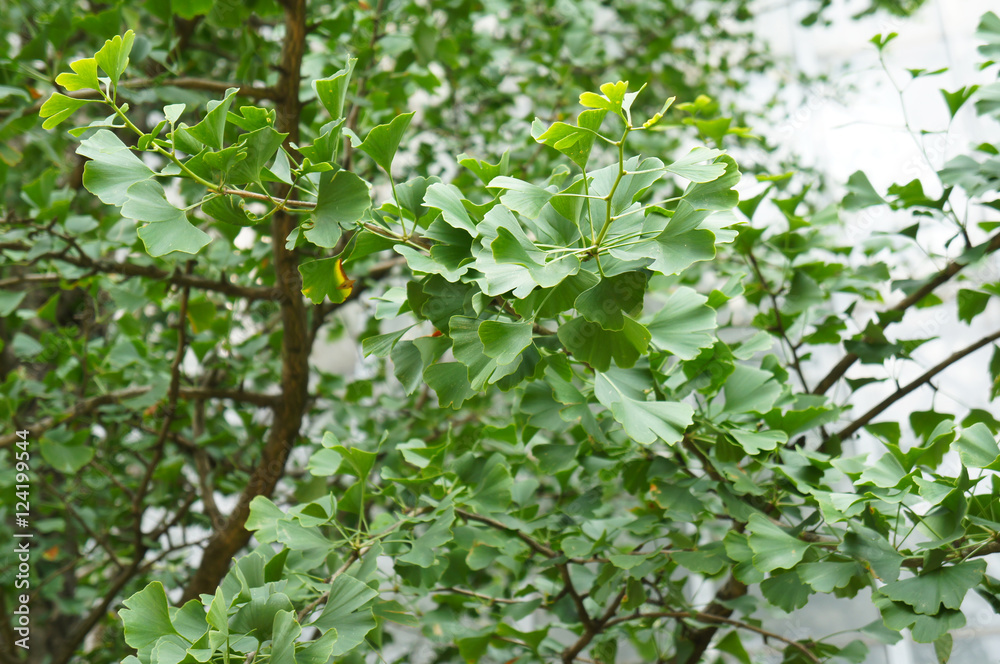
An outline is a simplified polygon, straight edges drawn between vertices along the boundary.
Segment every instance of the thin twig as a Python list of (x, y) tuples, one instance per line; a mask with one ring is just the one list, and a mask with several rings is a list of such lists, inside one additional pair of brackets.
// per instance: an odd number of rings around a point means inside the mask
[[(937, 273), (918, 289), (892, 307), (887, 311), (903, 312), (920, 301), (941, 285), (949, 280), (964, 268), (969, 262), (963, 262), (961, 257), (949, 263), (944, 269)], [(860, 357), (854, 353), (847, 353), (814, 388), (813, 394), (825, 394), (846, 372)], [(983, 257), (1000, 250), (1000, 232), (986, 242), (980, 244), (967, 251), (966, 255), (972, 255), (976, 257)]]
[(791, 639), (748, 623), (725, 617), (700, 612), (680, 611), (645, 612), (638, 612), (610, 620), (606, 626), (611, 626), (633, 620), (662, 618), (683, 619), (692, 619), (702, 622), (722, 623), (757, 633), (765, 637), (774, 639), (794, 647), (800, 651), (812, 662), (820, 664), (820, 660), (811, 652), (807, 646)]

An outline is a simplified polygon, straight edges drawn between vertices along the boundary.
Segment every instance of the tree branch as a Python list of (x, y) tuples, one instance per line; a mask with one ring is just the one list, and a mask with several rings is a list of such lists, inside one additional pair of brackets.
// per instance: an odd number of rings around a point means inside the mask
[[(159, 281), (166, 281), (180, 287), (189, 287), (201, 290), (216, 292), (234, 297), (244, 298), (250, 300), (276, 300), (279, 296), (279, 289), (255, 286), (243, 286), (223, 280), (213, 280), (195, 275), (178, 272), (169, 272), (150, 265), (138, 265), (131, 263), (89, 258), (85, 253), (75, 257), (62, 252), (45, 253), (33, 259), (34, 263), (48, 259), (59, 261), (98, 272), (133, 277), (137, 276)], [(10, 242), (0, 245), (0, 249), (20, 251), (29, 251), (32, 246), (23, 242)], [(33, 279), (39, 281), (44, 279)]]
[[(904, 312), (935, 290), (939, 286), (948, 281), (972, 261), (961, 257), (951, 262), (947, 266), (932, 277), (921, 287), (899, 302), (887, 311)], [(859, 358), (855, 353), (847, 353), (813, 389), (813, 394), (822, 395), (831, 388)], [(962, 256), (974, 255), (973, 260), (980, 258), (1000, 250), (1000, 232), (989, 240), (970, 249)]]
[(614, 625), (633, 620), (644, 619), (669, 618), (676, 619), (691, 619), (703, 622), (726, 624), (742, 629), (754, 632), (768, 638), (774, 639), (796, 648), (801, 652), (812, 662), (820, 664), (820, 659), (813, 654), (806, 645), (783, 636), (748, 623), (736, 620), (728, 617), (701, 612), (679, 611), (663, 611), (661, 612), (636, 613), (610, 620), (608, 626)]
[[(213, 592), (228, 570), (231, 558), (248, 543), (251, 534), (244, 528), (250, 503), (256, 496), (270, 496), (284, 472), (287, 459), (298, 438), (307, 403), (309, 370), (310, 339), (306, 310), (302, 295), (297, 253), (285, 247), (287, 236), (297, 227), (297, 218), (282, 209), (273, 216), (271, 227), (273, 260), (283, 328), (281, 362), (281, 393), (261, 456), (223, 530), (216, 532), (204, 549), (201, 562), (185, 588), (181, 603), (205, 593)], [(277, 107), (276, 130), (287, 133), (286, 149), (299, 142), (301, 65), (306, 44), (306, 0), (288, 0), (284, 5), (285, 33), (282, 45), (281, 74), (276, 88), (280, 101)], [(288, 188), (279, 197), (288, 193)]]
[[(51, 416), (45, 418), (36, 423), (24, 428), (28, 428), (36, 438), (45, 432), (65, 422), (91, 413), (99, 407), (142, 395), (149, 391), (152, 387), (146, 386), (144, 387), (130, 388), (97, 396), (78, 402), (68, 411), (57, 417)], [(19, 439), (15, 433), (0, 436), (0, 449), (10, 445)]]
[(803, 387), (806, 392), (810, 391), (802, 370), (800, 360), (795, 346), (788, 337), (787, 330), (784, 324), (776, 294), (772, 290), (761, 269), (757, 260), (752, 251), (748, 251), (747, 256), (750, 264), (771, 303), (775, 316), (775, 326), (781, 338), (787, 345), (792, 366)]
[(897, 401), (922, 385), (927, 383), (936, 375), (951, 365), (977, 350), (1000, 338), (1000, 331), (997, 331), (954, 353), (946, 358), (906, 385), (901, 387), (864, 414), (840, 430), (836, 435), (839, 440), (845, 440)]
[[(24, 428), (28, 428), (37, 436), (70, 420), (90, 414), (100, 407), (143, 395), (151, 390), (152, 386), (140, 386), (96, 396), (76, 403), (70, 410), (57, 416), (50, 416)], [(249, 392), (243, 390), (179, 387), (178, 395), (186, 399), (229, 399), (239, 402), (250, 403), (261, 407), (276, 408), (280, 401), (280, 396)], [(0, 448), (8, 446), (19, 440), (15, 433), (0, 436)]]

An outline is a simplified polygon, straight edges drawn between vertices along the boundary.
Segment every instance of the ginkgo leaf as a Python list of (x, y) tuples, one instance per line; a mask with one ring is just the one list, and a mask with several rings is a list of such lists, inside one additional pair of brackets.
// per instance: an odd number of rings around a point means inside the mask
[(325, 298), (329, 298), (332, 303), (342, 303), (351, 295), (355, 281), (347, 277), (343, 267), (343, 261), (339, 256), (300, 263), (299, 268), (303, 283), (302, 292), (315, 304), (321, 303)]

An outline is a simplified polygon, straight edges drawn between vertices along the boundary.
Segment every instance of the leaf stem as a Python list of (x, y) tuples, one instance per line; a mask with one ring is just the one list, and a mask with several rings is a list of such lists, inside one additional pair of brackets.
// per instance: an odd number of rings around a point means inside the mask
[(618, 157), (619, 167), (616, 179), (608, 194), (604, 197), (606, 202), (606, 219), (594, 243), (599, 248), (609, 230), (614, 219), (612, 215), (612, 200), (625, 173), (624, 162), (624, 147), (630, 128), (626, 127), (621, 138), (616, 144), (618, 148)]

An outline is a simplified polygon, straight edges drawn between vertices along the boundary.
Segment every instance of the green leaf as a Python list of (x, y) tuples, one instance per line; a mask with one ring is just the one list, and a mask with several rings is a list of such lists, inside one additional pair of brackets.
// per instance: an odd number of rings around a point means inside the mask
[(728, 155), (723, 155), (717, 157), (713, 163), (725, 167), (724, 173), (711, 181), (701, 182), (695, 181), (686, 189), (683, 198), (694, 208), (700, 210), (728, 210), (733, 208), (739, 203), (739, 194), (733, 188), (740, 182), (741, 174), (734, 159)]
[(898, 578), (903, 558), (885, 538), (877, 532), (854, 522), (849, 532), (845, 533), (840, 549), (843, 553), (862, 560), (881, 581), (894, 581)]
[(139, 159), (111, 132), (105, 129), (99, 129), (90, 137), (82, 141), (76, 152), (91, 160), (84, 166), (83, 185), (107, 205), (123, 206), (127, 199), (127, 192), (133, 184), (150, 179), (154, 173)]
[[(339, 639), (339, 632), (332, 628), (324, 632), (320, 638), (310, 643), (295, 654), (297, 664), (328, 664), (337, 646)], [(360, 628), (360, 623), (368, 617), (363, 614), (355, 614), (355, 618), (351, 619), (349, 623), (345, 625), (348, 629), (355, 628)], [(361, 635), (362, 641), (365, 635)]]
[(510, 472), (507, 468), (505, 459), (500, 454), (494, 454), (479, 468), (474, 481), (475, 489), (471, 496), (466, 500), (467, 504), (473, 507), (477, 513), (484, 514), (503, 512), (507, 510), (512, 500), (511, 490), (513, 483)]
[(748, 455), (753, 456), (763, 451), (768, 451), (773, 450), (788, 442), (788, 435), (782, 431), (773, 430), (765, 431), (754, 431), (734, 428), (729, 430), (730, 435), (734, 438), (736, 442)]
[[(95, 449), (92, 445), (82, 444), (68, 432), (61, 431), (67, 435), (63, 437), (52, 431), (40, 440), (40, 451), (46, 462), (58, 471), (70, 475), (76, 474), (95, 457)], [(23, 350), (17, 347), (17, 338), (15, 342), (15, 354), (21, 357), (34, 357), (37, 353), (26, 354)], [(18, 338), (31, 339), (25, 335), (19, 334)], [(39, 346), (38, 353), (45, 349)]]
[(479, 324), (478, 335), (483, 345), (485, 354), (496, 360), (498, 365), (509, 365), (519, 358), (523, 350), (532, 343), (532, 325), (528, 322), (507, 322), (487, 320)]
[(942, 606), (948, 609), (959, 610), (966, 593), (981, 582), (987, 565), (983, 559), (940, 567), (932, 571), (913, 577), (888, 583), (880, 589), (883, 594), (894, 601), (902, 602), (912, 607), (917, 614), (934, 615), (940, 612)]
[(228, 635), (228, 605), (221, 587), (217, 587), (206, 618), (207, 624), (223, 635)]
[(960, 289), (957, 296), (958, 312), (958, 319), (966, 323), (970, 324), (974, 318), (984, 311), (990, 299), (990, 294), (978, 290)]
[(753, 412), (765, 413), (771, 409), (782, 391), (782, 387), (769, 372), (746, 365), (737, 365), (724, 385), (725, 404), (724, 409), (713, 408), (713, 413), (718, 409), (724, 412), (733, 414)]
[(344, 117), (344, 110), (346, 98), (354, 68), (357, 62), (357, 58), (348, 58), (345, 67), (328, 78), (314, 80), (312, 86), (321, 102), (333, 120), (337, 120)]
[(953, 645), (953, 637), (951, 633), (946, 633), (934, 641), (934, 649), (938, 664), (947, 664), (951, 657)]
[(542, 209), (555, 194), (539, 186), (515, 178), (504, 176), (498, 176), (488, 183), (487, 187), (507, 190), (500, 198), (501, 202), (511, 210), (531, 219), (536, 219)]
[(322, 630), (334, 627), (339, 627), (338, 623), (347, 616), (358, 611), (373, 599), (378, 596), (378, 592), (374, 590), (364, 583), (347, 574), (341, 574), (334, 581), (330, 588), (329, 595), (326, 605), (318, 618), (310, 624)]
[(463, 197), (461, 191), (453, 185), (449, 184), (436, 183), (428, 186), (424, 198), (424, 203), (427, 207), (441, 210), (442, 218), (452, 227), (466, 231), (471, 236), (477, 236), (476, 223), (471, 218), (463, 203)]
[(871, 483), (880, 488), (889, 488), (898, 486), (906, 476), (906, 472), (896, 457), (888, 453), (881, 456), (877, 462), (869, 467), (863, 472), (858, 480), (858, 483)]
[(476, 229), (482, 236), (482, 248), (476, 250), (475, 269), (484, 274), (477, 282), (484, 293), (493, 297), (512, 291), (515, 298), (525, 298), (536, 287), (549, 288), (557, 285), (567, 277), (579, 271), (581, 262), (574, 256), (564, 256), (548, 261), (548, 255), (536, 247), (527, 236), (516, 218), (505, 206), (493, 206)]
[(320, 180), (316, 206), (312, 214), (313, 227), (305, 231), (304, 236), (312, 243), (325, 248), (332, 248), (336, 246), (342, 234), (342, 225), (355, 223), (360, 220), (371, 207), (371, 199), (367, 183), (355, 174), (348, 171), (322, 173)]
[(210, 236), (189, 222), (185, 212), (170, 205), (160, 184), (152, 180), (138, 181), (127, 188), (127, 198), (122, 208), (122, 215), (136, 220), (150, 222), (138, 229), (138, 236), (143, 242), (149, 255), (156, 257), (177, 251), (182, 253), (197, 254), (210, 240)]
[(231, 619), (230, 628), (231, 632), (251, 635), (260, 642), (264, 642), (272, 637), (275, 617), (280, 611), (294, 612), (294, 608), (288, 596), (283, 593), (254, 593), (250, 601), (239, 609)]
[(964, 614), (959, 610), (943, 610), (935, 615), (925, 615), (914, 612), (906, 603), (892, 601), (880, 592), (874, 592), (872, 598), (873, 602), (880, 611), (886, 627), (899, 631), (910, 628), (913, 639), (919, 643), (932, 643), (951, 630), (963, 627), (966, 623)]
[(178, 609), (170, 609), (172, 623), (175, 629), (183, 638), (192, 643), (197, 641), (209, 630), (203, 605), (199, 600), (191, 599)]
[[(716, 257), (716, 237), (712, 231), (701, 227), (702, 223), (708, 218), (710, 213), (704, 210), (695, 210), (686, 199), (682, 199), (662, 230), (648, 241), (635, 243), (632, 247), (616, 247), (609, 250), (610, 255), (623, 260), (653, 259), (649, 268), (665, 275), (678, 274), (696, 262), (710, 260)], [(653, 209), (654, 218), (659, 217), (659, 210)]]
[(385, 172), (391, 176), (391, 165), (404, 133), (412, 120), (415, 112), (410, 112), (396, 117), (389, 123), (376, 126), (369, 133), (363, 142), (355, 146), (370, 156)]
[(858, 563), (850, 562), (817, 562), (813, 563), (802, 563), (795, 568), (801, 580), (813, 588), (816, 592), (831, 593), (836, 589), (846, 587), (859, 572)]
[(59, 93), (53, 93), (47, 101), (41, 107), (39, 113), (40, 117), (47, 118), (42, 125), (43, 129), (49, 130), (55, 127), (66, 119), (82, 106), (94, 100), (75, 99)]
[(796, 566), (802, 559), (809, 545), (786, 532), (779, 526), (763, 515), (754, 513), (750, 517), (746, 529), (749, 534), (748, 543), (754, 554), (752, 562), (754, 567), (764, 572), (770, 572), (776, 569), (790, 569)]
[(454, 509), (449, 507), (435, 519), (425, 532), (414, 540), (410, 550), (398, 557), (399, 561), (412, 564), (424, 568), (428, 568), (434, 564), (436, 550), (452, 540), (451, 524), (454, 520)]
[(362, 344), (363, 352), (365, 356), (387, 357), (405, 333), (409, 331), (413, 326), (409, 326), (400, 330), (380, 335), (373, 336), (363, 339)]
[(290, 611), (280, 611), (275, 614), (272, 629), (272, 642), (270, 662), (274, 664), (297, 664), (295, 654), (295, 643), (302, 631), (295, 618), (295, 614)]
[(538, 142), (553, 148), (570, 158), (573, 162), (582, 168), (586, 168), (599, 129), (607, 112), (606, 110), (588, 110), (580, 113), (577, 119), (577, 127), (563, 122), (557, 122), (545, 129), (543, 123), (536, 119), (531, 128), (532, 137)]
[[(696, 147), (680, 159), (664, 167), (667, 171), (685, 178), (694, 182), (703, 183), (714, 181), (725, 174), (727, 169), (727, 164), (719, 161), (716, 158), (724, 154), (722, 151), (703, 147)], [(714, 160), (709, 164), (702, 164), (708, 160)]]
[(761, 582), (760, 587), (761, 592), (770, 603), (789, 613), (806, 605), (809, 597), (813, 592), (809, 586), (801, 581), (798, 575), (794, 570), (773, 575)]
[(260, 183), (262, 179), (262, 174), (268, 163), (272, 160), (288, 134), (278, 132), (270, 126), (266, 126), (240, 136), (237, 145), (241, 151), (245, 151), (246, 157), (235, 162), (225, 175), (226, 182), (241, 184), (250, 183)]
[(222, 100), (212, 100), (207, 103), (205, 116), (199, 123), (192, 127), (182, 126), (178, 128), (177, 132), (193, 139), (215, 150), (222, 150), (224, 143), (224, 133), (227, 115), (230, 107), (238, 91), (238, 88), (228, 88)]
[(104, 45), (95, 56), (96, 62), (100, 67), (112, 79), (112, 84), (116, 86), (129, 63), (129, 55), (132, 49), (135, 38), (133, 31), (129, 30), (122, 36), (116, 36), (106, 41)]
[(343, 268), (343, 263), (341, 257), (330, 257), (301, 263), (298, 268), (302, 278), (302, 293), (311, 300), (314, 304), (318, 304), (328, 297), (331, 303), (342, 303), (350, 296), (355, 281), (348, 278)]
[(158, 581), (148, 584), (146, 588), (122, 602), (127, 609), (118, 611), (124, 625), (125, 640), (128, 645), (138, 650), (151, 644), (164, 635), (177, 634), (170, 619), (167, 598), (162, 584)]
[[(514, 347), (523, 340), (524, 327), (506, 330), (513, 335), (508, 343), (493, 349), (495, 356), (488, 354), (481, 331), (481, 325), (486, 321), (464, 316), (453, 316), (449, 322), (449, 334), (453, 341), (454, 357), (468, 368), (468, 381), (473, 391), (478, 391), (515, 371), (520, 361), (520, 349), (515, 351)], [(495, 327), (491, 334), (503, 334), (503, 330)], [(510, 358), (509, 362), (502, 362), (501, 358), (505, 360)], [(492, 332), (488, 330), (487, 337)]]
[(986, 43), (981, 44), (978, 49), (983, 56), (990, 58), (1000, 58), (1000, 17), (995, 13), (991, 11), (982, 15), (975, 34), (976, 38), (981, 40)]
[(985, 468), (992, 465), (1000, 455), (1000, 447), (992, 433), (985, 424), (979, 422), (965, 429), (956, 441), (952, 445), (952, 449), (958, 452), (963, 465), (968, 468)]
[(55, 82), (69, 91), (74, 91), (92, 89), (100, 89), (100, 82), (98, 79), (97, 66), (97, 62), (95, 58), (87, 58), (74, 61), (69, 64), (74, 73), (63, 73), (58, 76)]
[(667, 298), (664, 305), (652, 318), (645, 322), (653, 344), (685, 360), (693, 360), (699, 353), (701, 349), (712, 346), (715, 340), (716, 318), (716, 311), (707, 305), (708, 298), (687, 287), (682, 285)]
[(612, 412), (613, 416), (623, 427), (630, 438), (641, 444), (651, 444), (659, 440), (672, 444), (680, 441), (686, 428), (692, 423), (693, 409), (686, 403), (647, 400), (646, 393), (652, 387), (649, 373), (641, 371), (627, 371), (618, 369), (596, 373), (594, 391), (599, 401)]
[(375, 617), (383, 621), (390, 621), (408, 627), (420, 627), (421, 621), (396, 600), (389, 600), (376, 603), (372, 608)]
[(209, 198), (203, 202), (201, 208), (204, 213), (219, 221), (241, 227), (253, 226), (263, 222), (266, 218), (261, 218), (246, 209), (246, 203), (244, 199), (235, 195), (220, 195)]
[(580, 294), (576, 299), (574, 305), (577, 310), (586, 320), (599, 325), (605, 330), (614, 331), (622, 330), (625, 325), (624, 313), (633, 314), (642, 304), (646, 289), (647, 277), (644, 272), (632, 271), (601, 279), (596, 285)]
[(599, 324), (592, 323), (581, 317), (576, 317), (558, 328), (558, 338), (576, 359), (586, 362), (598, 371), (606, 371), (611, 367), (612, 359), (618, 368), (631, 368), (647, 348), (651, 335), (643, 326), (629, 317), (625, 317), (625, 322), (622, 331), (606, 331)]
[(585, 92), (580, 95), (579, 100), (580, 104), (586, 107), (606, 110), (614, 113), (625, 119), (623, 111), (623, 103), (625, 99), (625, 94), (627, 90), (628, 82), (619, 81), (616, 83), (608, 83), (602, 84), (600, 89), (604, 96), (598, 95), (592, 92)]
[(195, 18), (197, 16), (208, 14), (211, 10), (215, 3), (214, 0), (171, 0), (171, 8), (176, 15), (188, 20)]
[(865, 173), (859, 170), (854, 172), (849, 178), (847, 182), (847, 187), (848, 193), (841, 202), (845, 210), (854, 211), (875, 205), (881, 204), (885, 202), (874, 189)]
[(978, 89), (978, 85), (962, 86), (953, 92), (949, 92), (943, 89), (940, 90), (945, 99), (951, 117), (954, 118), (958, 111)]
[(458, 362), (434, 363), (423, 371), (423, 379), (437, 394), (440, 407), (460, 408), (464, 402), (474, 396), (476, 392), (472, 389), (469, 379), (469, 370), (465, 365)]

